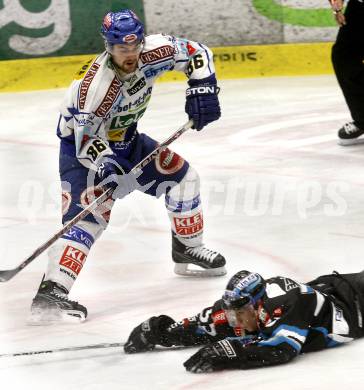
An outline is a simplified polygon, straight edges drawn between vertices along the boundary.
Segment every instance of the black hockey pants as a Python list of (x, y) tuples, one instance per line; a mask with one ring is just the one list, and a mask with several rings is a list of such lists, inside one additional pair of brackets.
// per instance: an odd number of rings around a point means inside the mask
[(337, 304), (343, 308), (351, 329), (351, 332), (356, 339), (364, 336), (364, 272), (348, 274), (340, 274), (334, 271), (333, 274), (321, 276), (307, 284), (311, 286), (315, 289), (321, 292), (334, 297)]
[(336, 41), (332, 49), (332, 62), (338, 82), (341, 88), (352, 117), (355, 123), (359, 128), (364, 130), (364, 36), (364, 3), (357, 0), (349, 0), (345, 13), (346, 20), (347, 24), (339, 29)]

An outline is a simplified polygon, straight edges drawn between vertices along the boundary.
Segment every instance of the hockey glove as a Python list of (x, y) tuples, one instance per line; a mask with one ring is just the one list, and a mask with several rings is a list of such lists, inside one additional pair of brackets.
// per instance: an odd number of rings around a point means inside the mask
[(195, 373), (206, 373), (231, 368), (239, 368), (241, 364), (241, 357), (243, 357), (242, 345), (236, 340), (231, 340), (225, 339), (204, 347), (188, 359), (184, 364), (186, 370)]
[(149, 319), (145, 321), (134, 329), (131, 333), (127, 341), (124, 346), (124, 352), (129, 354), (133, 353), (149, 351), (154, 349), (155, 345), (160, 345), (168, 347), (173, 345), (169, 341), (165, 334), (166, 329), (172, 324), (175, 323), (173, 319), (165, 315), (161, 315), (158, 317), (153, 316)]
[(194, 79), (190, 79), (188, 83), (191, 87), (186, 90), (186, 97), (185, 112), (188, 114), (189, 118), (193, 120), (194, 124), (193, 128), (197, 129), (199, 131), (208, 124), (220, 118), (221, 113), (218, 96), (220, 89), (217, 85), (215, 75), (212, 75), (207, 78), (198, 80)]
[(137, 179), (142, 173), (142, 171), (138, 171), (137, 173), (129, 172), (130, 173), (125, 173), (124, 169), (113, 159), (109, 157), (105, 157), (99, 166), (97, 171), (97, 175), (100, 181), (100, 185), (107, 188), (113, 188), (114, 190), (112, 196), (113, 199), (119, 198), (120, 199), (133, 192), (136, 188), (142, 191), (146, 191), (154, 182), (149, 185), (145, 186), (145, 188), (141, 187), (137, 180)]

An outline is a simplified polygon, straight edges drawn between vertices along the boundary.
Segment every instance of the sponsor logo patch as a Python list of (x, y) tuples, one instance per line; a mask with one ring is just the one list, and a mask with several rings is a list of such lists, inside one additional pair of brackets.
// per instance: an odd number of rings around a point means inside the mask
[(212, 314), (212, 318), (215, 325), (217, 325), (227, 323), (227, 319), (224, 310), (220, 310)]
[(84, 109), (85, 104), (88, 90), (90, 86), (92, 81), (96, 74), (100, 66), (99, 64), (95, 63), (94, 62), (84, 77), (82, 81), (80, 86), (79, 101), (79, 105), (80, 109)]
[(95, 114), (99, 117), (105, 117), (107, 113), (108, 113), (116, 99), (119, 93), (120, 89), (120, 83), (116, 77), (115, 77), (109, 87), (108, 91), (107, 91), (103, 100), (95, 112)]
[(159, 155), (157, 159), (155, 159), (155, 164), (158, 171), (163, 174), (168, 175), (173, 174), (180, 170), (182, 167), (184, 163), (184, 159), (176, 153), (167, 148), (166, 150), (162, 151)]
[(109, 141), (118, 142), (124, 141), (127, 129), (118, 129), (114, 130), (109, 130), (107, 133), (107, 138)]
[(123, 38), (123, 42), (127, 43), (131, 43), (137, 40), (137, 35), (135, 34), (129, 34), (124, 37)]
[(73, 226), (69, 231), (62, 236), (63, 239), (72, 240), (84, 245), (89, 249), (90, 249), (94, 242), (94, 240), (92, 236), (87, 232), (76, 226)]
[(67, 246), (63, 253), (59, 264), (64, 267), (67, 268), (78, 275), (82, 268), (87, 256), (85, 253), (78, 249), (71, 246)]
[(188, 53), (190, 56), (194, 54), (196, 51), (196, 50), (190, 43), (189, 41), (187, 44), (187, 49)]
[(236, 357), (236, 353), (232, 346), (228, 340), (223, 340), (218, 342), (224, 350), (226, 354), (229, 358), (233, 358)]
[(160, 60), (172, 58), (174, 54), (174, 50), (173, 46), (165, 45), (149, 51), (145, 52), (140, 55), (140, 57), (143, 63), (152, 63), (160, 61)]
[(128, 89), (127, 90), (127, 91), (129, 95), (132, 95), (136, 93), (142, 89), (146, 86), (146, 82), (144, 77), (142, 78), (130, 88)]
[(200, 212), (192, 216), (183, 218), (179, 218), (175, 217), (173, 218), (176, 231), (177, 234), (183, 236), (187, 236), (202, 231), (203, 227), (203, 217), (202, 212)]
[(163, 71), (169, 70), (173, 68), (173, 65), (169, 64), (167, 64), (155, 69), (151, 68), (144, 71), (146, 77), (149, 78), (155, 77), (160, 73), (165, 72)]
[[(86, 207), (93, 202), (96, 198), (100, 196), (104, 191), (102, 187), (98, 186), (99, 187), (90, 187), (83, 191), (80, 198), (81, 203), (83, 207)], [(110, 196), (105, 202), (100, 205), (92, 212), (94, 216), (102, 219), (106, 222), (109, 222), (112, 207), (114, 203), (113, 199)]]

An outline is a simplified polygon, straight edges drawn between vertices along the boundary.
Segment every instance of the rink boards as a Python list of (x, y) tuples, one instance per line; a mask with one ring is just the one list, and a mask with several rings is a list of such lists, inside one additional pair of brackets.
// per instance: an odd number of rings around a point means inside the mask
[[(216, 72), (219, 79), (227, 79), (268, 76), (288, 76), (328, 74), (332, 73), (332, 68), (330, 60), (331, 42), (326, 43), (305, 43), (265, 45), (234, 46), (213, 48)], [(12, 92), (28, 90), (36, 90), (67, 87), (84, 63), (94, 57), (89, 54), (87, 55), (67, 56), (0, 61), (0, 92)], [(159, 80), (163, 82), (185, 80), (185, 75), (181, 73), (172, 71), (163, 75)]]

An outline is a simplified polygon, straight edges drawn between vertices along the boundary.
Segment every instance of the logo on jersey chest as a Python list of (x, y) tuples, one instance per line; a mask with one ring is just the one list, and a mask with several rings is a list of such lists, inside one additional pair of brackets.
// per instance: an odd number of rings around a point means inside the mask
[(113, 118), (108, 131), (108, 139), (112, 141), (123, 141), (125, 138), (127, 128), (138, 121), (143, 115), (146, 109), (145, 108), (134, 114), (119, 116)]
[(144, 77), (134, 84), (131, 88), (127, 89), (127, 93), (130, 95), (134, 95), (135, 94), (146, 86), (146, 82)]

